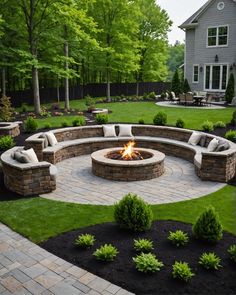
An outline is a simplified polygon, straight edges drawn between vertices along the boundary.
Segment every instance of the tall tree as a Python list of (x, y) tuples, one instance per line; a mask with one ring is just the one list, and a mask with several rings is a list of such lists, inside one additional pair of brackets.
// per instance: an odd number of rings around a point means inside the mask
[(177, 67), (178, 68), (184, 64), (184, 49), (185, 45), (184, 44), (179, 42), (180, 41), (175, 41), (177, 42), (173, 45), (169, 45), (168, 52), (168, 59), (167, 63), (168, 69), (168, 79), (170, 82), (172, 78)]
[(110, 84), (113, 72), (129, 73), (138, 70), (138, 64), (139, 56), (137, 50), (138, 43), (136, 38), (138, 26), (137, 25), (137, 18), (136, 14), (137, 12), (134, 1), (122, 0), (118, 0), (114, 1), (110, 0), (98, 0), (93, 4), (91, 6), (91, 14), (97, 24), (99, 31), (96, 36), (97, 39), (101, 47), (99, 57), (96, 63), (96, 66), (99, 71), (103, 71), (105, 68), (105, 72), (107, 87), (107, 99), (110, 100)]
[(167, 57), (167, 34), (170, 27), (172, 23), (169, 18), (165, 10), (162, 10), (155, 0), (137, 0), (141, 13), (139, 23), (139, 31), (138, 36), (140, 43), (140, 67), (137, 73), (137, 93), (138, 91), (138, 82), (145, 81), (156, 81), (165, 80), (167, 73), (166, 63)]

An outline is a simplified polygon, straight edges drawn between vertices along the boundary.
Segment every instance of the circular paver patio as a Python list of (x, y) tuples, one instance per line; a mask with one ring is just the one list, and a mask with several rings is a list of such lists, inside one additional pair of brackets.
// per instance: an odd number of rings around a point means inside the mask
[(165, 171), (163, 175), (158, 178), (150, 180), (129, 182), (113, 181), (107, 180), (93, 175), (91, 169), (91, 159), (89, 155), (68, 159), (57, 164), (58, 172), (57, 185), (57, 189), (51, 193), (40, 196), (45, 198), (60, 201), (87, 204), (92, 204), (109, 205), (113, 204), (119, 200), (126, 194), (130, 192), (137, 194), (150, 204), (156, 204), (176, 202), (186, 200), (197, 198), (216, 191), (225, 186), (225, 184), (200, 180), (196, 175), (194, 169), (194, 165), (182, 159), (174, 157), (166, 156), (165, 161)]
[(187, 109), (185, 108), (203, 109), (201, 110), (210, 109), (208, 110), (213, 109), (224, 109), (225, 107), (221, 105), (217, 104), (216, 105), (212, 104), (209, 106), (192, 106), (186, 105), (188, 106), (177, 104), (179, 103), (174, 103), (170, 101), (160, 101), (162, 102), (157, 102), (156, 105), (164, 107), (170, 107), (179, 108), (183, 108)]

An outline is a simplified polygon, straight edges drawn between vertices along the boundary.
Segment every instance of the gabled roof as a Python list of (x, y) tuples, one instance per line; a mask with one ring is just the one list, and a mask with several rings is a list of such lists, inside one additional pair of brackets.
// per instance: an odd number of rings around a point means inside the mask
[[(179, 26), (179, 28), (184, 29), (184, 28), (193, 27), (197, 25), (198, 18), (202, 15), (205, 11), (215, 0), (209, 0), (199, 9), (190, 17), (183, 23)], [(232, 1), (236, 3), (236, 0), (232, 0)]]

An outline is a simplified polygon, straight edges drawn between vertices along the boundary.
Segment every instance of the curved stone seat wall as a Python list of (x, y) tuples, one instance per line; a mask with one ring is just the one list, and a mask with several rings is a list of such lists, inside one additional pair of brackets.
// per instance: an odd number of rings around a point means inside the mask
[[(230, 180), (235, 176), (236, 156), (236, 145), (230, 142), (230, 149), (222, 152), (209, 152), (205, 149), (200, 151), (187, 143), (193, 131), (191, 130), (172, 127), (145, 125), (132, 125), (132, 132), (138, 147), (140, 147), (156, 149), (168, 155), (180, 157), (189, 161), (195, 164), (197, 175), (204, 180), (210, 180), (222, 182), (226, 182)], [(43, 149), (43, 139), (39, 138), (41, 132), (30, 137), (26, 141), (26, 146), (34, 148), (39, 159), (53, 163), (57, 163), (68, 158), (79, 156), (85, 154), (90, 154), (97, 150), (105, 148), (121, 146), (131, 138), (124, 138), (120, 137), (112, 138), (103, 138), (103, 126), (88, 126), (84, 127), (75, 127), (52, 130), (59, 142), (58, 146)], [(214, 135), (206, 134), (206, 145), (215, 137)], [(118, 125), (116, 128), (118, 133)], [(196, 158), (196, 153), (199, 156)]]
[(11, 137), (15, 137), (19, 135), (20, 134), (20, 130), (19, 125), (18, 123), (4, 122), (0, 122), (0, 137), (3, 136), (10, 135)]

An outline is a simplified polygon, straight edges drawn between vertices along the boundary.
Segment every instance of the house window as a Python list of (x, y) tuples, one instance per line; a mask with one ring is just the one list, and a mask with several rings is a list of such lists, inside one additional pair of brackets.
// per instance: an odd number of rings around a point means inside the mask
[(193, 68), (193, 83), (198, 83), (199, 81), (199, 65), (194, 65)]
[(220, 64), (215, 64), (211, 65), (206, 65), (205, 68), (205, 90), (220, 91), (225, 91), (226, 89), (228, 74), (228, 65), (224, 64), (218, 65)]
[(208, 47), (215, 46), (227, 46), (228, 44), (228, 26), (222, 26), (218, 27), (212, 27), (208, 28), (208, 34), (207, 43)]

